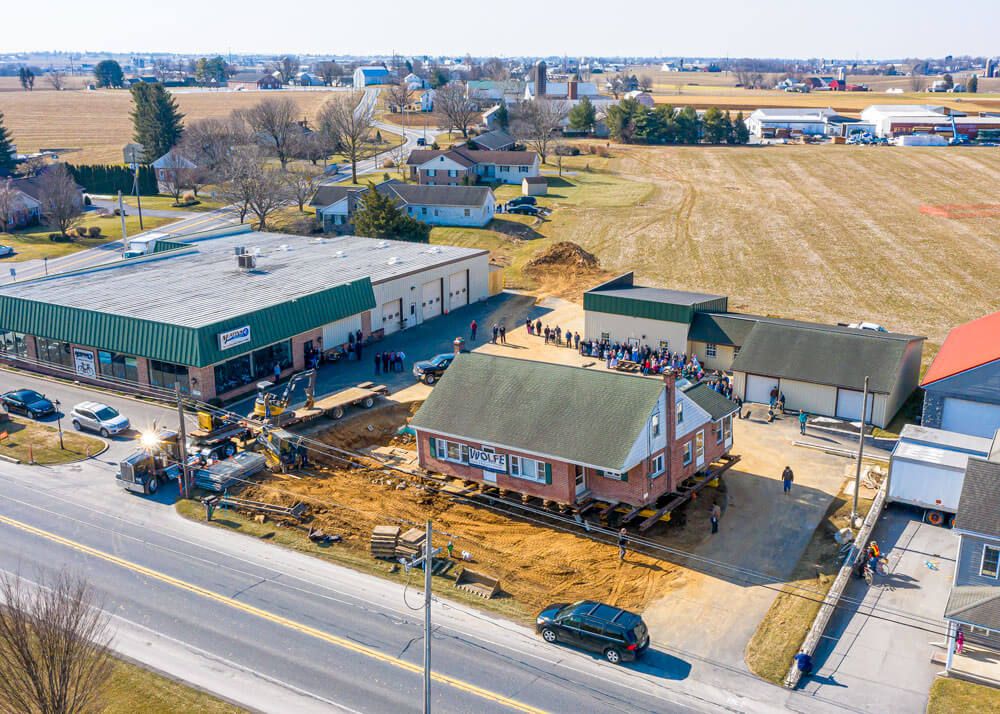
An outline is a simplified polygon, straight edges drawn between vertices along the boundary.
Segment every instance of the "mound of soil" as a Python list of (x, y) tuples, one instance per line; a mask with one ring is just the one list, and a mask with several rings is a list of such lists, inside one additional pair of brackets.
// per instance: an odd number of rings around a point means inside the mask
[(571, 241), (561, 241), (538, 253), (525, 265), (525, 270), (563, 270), (568, 269), (576, 271), (591, 271), (600, 269), (597, 257)]

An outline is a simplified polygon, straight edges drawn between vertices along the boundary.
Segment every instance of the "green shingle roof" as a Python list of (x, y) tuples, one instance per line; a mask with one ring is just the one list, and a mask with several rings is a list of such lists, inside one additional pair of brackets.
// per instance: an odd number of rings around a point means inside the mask
[(688, 339), (692, 341), (725, 345), (742, 346), (750, 332), (757, 323), (757, 318), (753, 316), (747, 316), (699, 312), (694, 315), (688, 334)]
[(621, 470), (664, 388), (662, 381), (533, 361), (473, 353), (460, 355), (451, 365), (409, 424), (416, 429), (555, 457), (562, 460), (610, 470)]
[(737, 407), (735, 403), (710, 387), (707, 383), (701, 382), (681, 389), (689, 398), (710, 414), (712, 421), (716, 421), (736, 411)]

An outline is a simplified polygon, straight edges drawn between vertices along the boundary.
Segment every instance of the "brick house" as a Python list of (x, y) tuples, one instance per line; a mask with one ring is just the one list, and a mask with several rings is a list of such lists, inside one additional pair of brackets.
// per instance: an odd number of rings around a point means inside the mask
[(523, 179), (539, 176), (539, 155), (530, 151), (494, 151), (453, 148), (448, 150), (413, 150), (407, 160), (410, 179), (424, 185), (459, 185), (465, 182), (472, 183), (479, 181), (490, 183), (496, 182), (521, 185)]
[(655, 503), (658, 498), (674, 491), (680, 482), (704, 470), (731, 450), (734, 404), (707, 386), (665, 375), (662, 380), (498, 356), (460, 353), (409, 424), (415, 431), (421, 468), (568, 505), (594, 499), (637, 506)]

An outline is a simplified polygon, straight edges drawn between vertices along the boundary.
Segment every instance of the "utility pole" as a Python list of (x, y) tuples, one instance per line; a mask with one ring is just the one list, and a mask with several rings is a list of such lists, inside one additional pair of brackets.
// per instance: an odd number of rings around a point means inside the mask
[(854, 525), (858, 516), (858, 507), (860, 480), (864, 442), (865, 420), (867, 409), (867, 402), (869, 382), (869, 377), (866, 376), (864, 382), (862, 409), (860, 425), (857, 459), (852, 512), (851, 519), (852, 525)]
[(427, 520), (426, 525), (424, 566), (425, 611), (424, 634), (424, 679), (423, 683), (424, 701), (423, 714), (430, 714), (431, 710), (430, 704), (431, 690), (431, 588), (432, 550), (432, 533), (431, 520)]
[(179, 457), (181, 462), (182, 470), (183, 496), (190, 499), (190, 488), (191, 490), (190, 475), (187, 462), (185, 419), (181, 394), (180, 382), (176, 382), (176, 393), (179, 424)]
[(123, 254), (128, 251), (128, 241), (126, 225), (124, 205), (123, 204), (122, 191), (118, 189), (118, 200), (122, 232), (123, 250)]

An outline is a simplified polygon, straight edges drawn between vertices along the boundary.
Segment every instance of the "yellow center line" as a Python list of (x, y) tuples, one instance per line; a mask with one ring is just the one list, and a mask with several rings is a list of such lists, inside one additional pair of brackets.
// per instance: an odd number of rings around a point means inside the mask
[[(100, 559), (208, 599), (365, 656), (417, 674), (423, 674), (423, 667), (348, 640), (269, 612), (143, 566), (5, 516), (0, 515), (0, 522)], [(542, 710), (449, 676), (431, 671), (432, 680), (528, 714), (547, 714)]]

